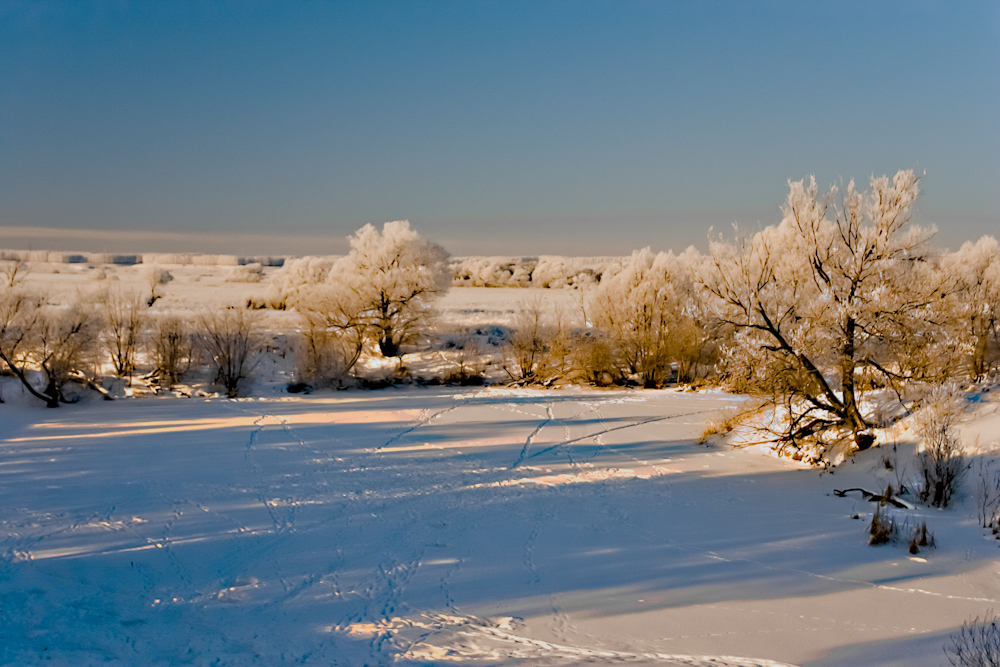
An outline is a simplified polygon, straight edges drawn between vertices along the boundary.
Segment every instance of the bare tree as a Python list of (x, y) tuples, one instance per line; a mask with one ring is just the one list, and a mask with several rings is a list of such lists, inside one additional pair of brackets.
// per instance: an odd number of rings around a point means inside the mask
[(781, 225), (768, 227), (751, 237), (739, 236), (732, 243), (719, 239), (711, 243), (712, 263), (701, 279), (716, 299), (719, 319), (738, 331), (727, 363), (730, 374), (741, 374), (744, 387), (768, 395), (788, 411), (787, 425), (779, 435), (783, 446), (801, 447), (806, 441), (821, 445), (824, 437), (849, 432), (860, 449), (869, 446), (873, 439), (859, 403), (859, 380), (892, 384), (906, 379), (905, 346), (920, 343), (932, 303), (947, 291), (927, 257), (926, 246), (934, 231), (909, 226), (913, 205), (919, 194), (919, 178), (911, 171), (899, 171), (894, 178), (872, 177), (868, 193), (858, 192), (852, 180), (837, 204), (837, 188), (820, 197), (815, 180), (790, 182)]
[[(29, 296), (13, 290), (0, 292), (0, 359), (10, 372), (18, 379), (31, 395), (45, 402), (48, 407), (57, 407), (64, 402), (70, 402), (62, 390), (66, 383), (74, 379), (86, 380), (86, 373), (93, 360), (93, 349), (98, 329), (94, 317), (86, 310), (77, 305), (66, 307), (48, 306), (42, 298)], [(31, 381), (31, 373), (40, 373), (43, 387), (38, 389)]]
[(116, 287), (104, 291), (99, 297), (99, 313), (103, 327), (103, 346), (110, 359), (116, 375), (120, 377), (128, 376), (130, 382), (135, 367), (137, 350), (145, 312), (143, 300), (138, 292)]
[(25, 277), (30, 270), (30, 266), (25, 260), (20, 257), (11, 257), (0, 262), (0, 283), (8, 288), (13, 288), (23, 281)]
[(150, 376), (162, 387), (170, 388), (180, 380), (189, 367), (194, 355), (194, 340), (187, 322), (178, 316), (163, 316), (155, 319), (148, 335), (146, 345), (153, 368)]
[(227, 398), (237, 398), (259, 361), (259, 356), (263, 349), (256, 330), (258, 319), (256, 312), (235, 308), (229, 308), (217, 312), (204, 314), (200, 319), (201, 328), (198, 337), (201, 346), (210, 358), (215, 374), (214, 382), (226, 390)]
[(315, 386), (338, 384), (351, 372), (363, 352), (368, 324), (364, 306), (359, 294), (345, 285), (327, 283), (319, 285), (304, 285), (292, 296), (292, 303), (301, 314), (305, 325), (296, 348), (296, 372), (301, 382)]
[(354, 292), (366, 330), (384, 357), (400, 356), (402, 346), (413, 342), (430, 317), (430, 302), (448, 289), (453, 275), (447, 261), (448, 255), (439, 245), (421, 238), (410, 226), (408, 221), (385, 222), (381, 232), (371, 225), (365, 225), (349, 238), (351, 252), (335, 265), (328, 276), (328, 281)]

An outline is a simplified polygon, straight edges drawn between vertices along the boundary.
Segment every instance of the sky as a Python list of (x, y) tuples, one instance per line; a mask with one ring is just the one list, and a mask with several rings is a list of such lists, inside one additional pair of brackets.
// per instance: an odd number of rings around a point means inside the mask
[(106, 252), (175, 251), (292, 254), (343, 253), (346, 236), (364, 224), (403, 219), (454, 254), (600, 255), (706, 246), (709, 232), (777, 223), (788, 182), (815, 174), (822, 186), (908, 169), (924, 174), (916, 222), (938, 225), (938, 243), (949, 248), (1000, 229), (1000, 2), (686, 2), (602, 1), (239, 2), (229, 1), (61, 2), (0, 0), (0, 247)]

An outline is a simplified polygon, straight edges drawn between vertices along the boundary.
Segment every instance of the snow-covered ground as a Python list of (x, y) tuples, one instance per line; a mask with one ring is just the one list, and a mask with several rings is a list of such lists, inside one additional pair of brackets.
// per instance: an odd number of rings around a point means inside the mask
[[(832, 495), (833, 488), (878, 487), (894, 478), (875, 449), (828, 474), (751, 451), (696, 443), (706, 416), (737, 399), (722, 394), (636, 391), (410, 388), (289, 396), (274, 392), (243, 400), (162, 397), (76, 404), (53, 410), (13, 401), (0, 405), (0, 664), (110, 665), (579, 665), (945, 665), (942, 643), (965, 620), (1000, 604), (998, 543), (978, 527), (969, 500), (943, 511), (924, 508), (896, 511), (909, 526), (925, 520), (939, 545), (911, 557), (904, 544), (869, 547), (866, 530), (874, 504)], [(983, 448), (996, 447), (998, 402), (985, 394), (974, 422)]]

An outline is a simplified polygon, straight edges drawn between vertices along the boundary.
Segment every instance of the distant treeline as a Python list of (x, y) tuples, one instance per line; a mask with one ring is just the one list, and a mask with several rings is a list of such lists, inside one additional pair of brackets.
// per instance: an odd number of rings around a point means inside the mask
[[(501, 256), (471, 256), (450, 258), (449, 265), (453, 273), (452, 286), (487, 287), (534, 287), (549, 288), (580, 287), (597, 284), (605, 274), (613, 274), (620, 270), (628, 258), (615, 256), (595, 257), (569, 257), (552, 255), (529, 257)], [(14, 260), (66, 264), (101, 264), (127, 266), (139, 264), (215, 266), (237, 266), (258, 265), (264, 267), (281, 267), (289, 263), (306, 264), (330, 269), (339, 256), (300, 257), (282, 256), (247, 256), (189, 253), (158, 253), (126, 254), (48, 251), (44, 250), (0, 250), (0, 261)]]

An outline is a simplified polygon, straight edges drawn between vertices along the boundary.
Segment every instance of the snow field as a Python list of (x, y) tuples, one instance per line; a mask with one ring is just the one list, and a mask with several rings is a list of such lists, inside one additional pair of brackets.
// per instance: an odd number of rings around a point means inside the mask
[[(832, 496), (833, 488), (876, 487), (884, 473), (880, 451), (867, 452), (830, 475), (748, 451), (694, 444), (706, 416), (737, 399), (723, 395), (667, 392), (411, 389), (233, 400), (163, 398), (84, 403), (55, 410), (0, 404), (0, 664), (306, 665), (776, 665), (943, 664), (942, 642), (962, 621), (1000, 603), (996, 543), (977, 527), (970, 507), (906, 512), (906, 521), (927, 521), (940, 547), (910, 557), (904, 545), (866, 546), (872, 503)], [(996, 404), (986, 402), (981, 423), (996, 418)]]

